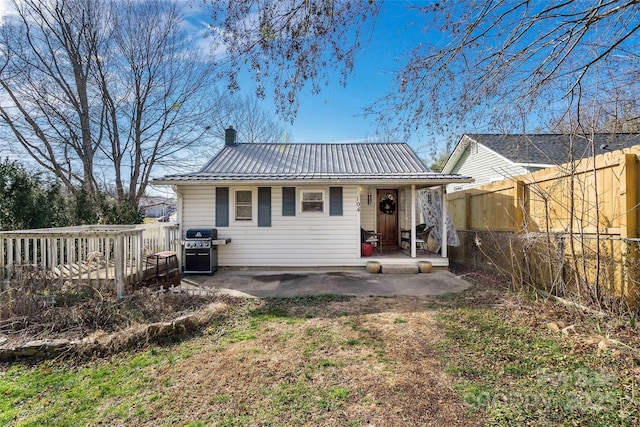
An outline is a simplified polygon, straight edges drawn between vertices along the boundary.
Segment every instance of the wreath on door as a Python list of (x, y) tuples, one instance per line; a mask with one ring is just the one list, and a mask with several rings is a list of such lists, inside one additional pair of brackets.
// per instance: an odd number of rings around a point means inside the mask
[(381, 199), (379, 206), (380, 211), (386, 214), (390, 215), (394, 213), (396, 209), (396, 203), (395, 203), (393, 194), (389, 193), (386, 193)]

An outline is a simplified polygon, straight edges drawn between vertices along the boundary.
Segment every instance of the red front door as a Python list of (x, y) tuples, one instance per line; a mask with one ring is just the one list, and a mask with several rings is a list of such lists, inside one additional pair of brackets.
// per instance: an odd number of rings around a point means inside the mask
[(396, 189), (377, 189), (377, 231), (381, 236), (382, 247), (387, 248), (397, 246), (398, 227), (398, 201), (397, 199), (398, 193)]

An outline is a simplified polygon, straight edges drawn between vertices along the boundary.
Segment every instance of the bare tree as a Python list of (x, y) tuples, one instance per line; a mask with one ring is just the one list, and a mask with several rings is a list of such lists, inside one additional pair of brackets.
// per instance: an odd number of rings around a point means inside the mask
[(170, 160), (177, 151), (197, 143), (208, 128), (209, 100), (203, 92), (210, 84), (214, 69), (206, 54), (197, 50), (194, 40), (184, 29), (183, 18), (174, 4), (162, 0), (124, 1), (96, 0), (17, 0), (13, 2), (18, 15), (5, 17), (0, 33), (2, 67), (0, 73), (0, 117), (5, 125), (5, 141), (15, 140), (39, 165), (53, 173), (70, 189), (80, 184), (90, 195), (107, 186), (103, 179), (114, 182), (118, 200), (129, 200), (136, 203), (145, 191), (153, 166)]
[[(444, 1), (425, 4), (406, 2), (423, 20), (425, 39), (406, 54), (388, 95), (367, 110), (383, 120), (399, 120), (406, 132), (427, 127), (447, 133), (458, 131), (451, 125), (467, 120), (504, 129), (505, 120), (511, 120), (514, 128), (521, 129), (523, 113), (559, 108), (557, 100), (564, 97), (569, 100), (571, 109), (578, 109), (582, 91), (607, 70), (615, 70), (614, 79), (601, 78), (600, 91), (604, 93), (626, 85), (635, 86), (637, 81), (638, 35), (640, 28), (638, 0), (616, 0), (591, 2), (567, 1), (532, 2), (527, 0)], [(367, 35), (374, 31), (376, 18), (384, 5), (382, 1), (338, 2), (331, 0), (234, 0), (234, 2), (212, 2), (215, 33), (227, 43), (231, 57), (230, 85), (237, 86), (237, 73), (246, 65), (258, 83), (258, 93), (264, 96), (264, 83), (269, 82), (275, 86), (274, 97), (280, 111), (293, 120), (298, 104), (297, 94), (308, 84), (316, 92), (329, 77), (329, 70), (340, 69), (343, 83), (353, 66), (357, 51), (364, 48)]]
[(378, 14), (378, 6), (375, 1), (339, 2), (332, 0), (282, 0), (278, 1), (262, 0), (236, 0), (224, 2), (212, 1), (213, 28), (212, 35), (217, 42), (226, 46), (229, 53), (227, 73), (230, 89), (239, 89), (238, 76), (245, 65), (249, 68), (257, 84), (256, 95), (264, 99), (267, 85), (271, 83), (277, 112), (293, 121), (298, 108), (298, 93), (309, 84), (313, 93), (318, 93), (336, 70), (340, 71), (341, 83), (346, 84), (347, 75), (352, 71), (357, 53), (371, 32), (370, 19)]
[(589, 97), (590, 103), (582, 101), (580, 111), (567, 109), (558, 112), (556, 116), (552, 117), (549, 127), (552, 132), (563, 133), (578, 133), (586, 135), (592, 132), (597, 133), (633, 133), (640, 132), (640, 88), (616, 87), (599, 97)]
[(277, 119), (277, 117), (269, 113), (255, 96), (211, 90), (208, 95), (215, 108), (208, 112), (205, 120), (210, 124), (206, 130), (205, 136), (206, 144), (199, 144), (183, 150), (168, 163), (162, 163), (163, 170), (173, 173), (181, 173), (185, 171), (198, 169), (224, 145), (225, 137), (225, 130), (231, 125), (237, 130), (237, 141), (243, 143), (278, 143), (291, 141), (293, 137)]
[[(15, 19), (9, 19), (2, 27), (3, 64), (0, 83), (5, 98), (0, 105), (0, 116), (15, 138), (5, 137), (6, 142), (16, 138), (20, 144), (39, 165), (52, 172), (69, 188), (79, 181), (89, 193), (95, 192), (96, 186), (93, 175), (95, 156), (101, 142), (101, 134), (95, 130), (90, 118), (100, 116), (101, 111), (94, 101), (101, 94), (89, 85), (91, 68), (90, 59), (94, 54), (96, 32), (89, 30), (97, 27), (95, 9), (89, 7), (84, 14), (72, 13), (73, 8), (64, 11), (60, 5), (35, 4), (32, 0), (13, 4), (19, 13)], [(39, 27), (42, 31), (31, 31)]]
[(238, 142), (247, 143), (277, 143), (290, 139), (282, 125), (260, 104), (260, 100), (255, 96), (244, 94), (227, 94), (217, 93), (216, 110), (211, 112), (212, 127), (211, 134), (220, 141), (224, 141), (226, 129), (231, 125), (236, 129)]

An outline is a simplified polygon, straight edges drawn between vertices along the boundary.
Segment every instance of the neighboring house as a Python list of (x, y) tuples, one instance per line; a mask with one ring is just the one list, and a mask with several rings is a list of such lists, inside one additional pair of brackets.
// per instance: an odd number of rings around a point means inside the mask
[(160, 197), (152, 196), (143, 196), (140, 200), (140, 206), (145, 212), (145, 216), (151, 218), (155, 218), (168, 215), (175, 211), (176, 200), (171, 198)]
[[(183, 238), (187, 230), (197, 228), (216, 228), (220, 239), (232, 238), (231, 243), (218, 249), (219, 265), (241, 267), (282, 266), (361, 266), (373, 258), (361, 257), (361, 228), (380, 232), (383, 251), (396, 248), (394, 263), (416, 257), (415, 245), (408, 255), (398, 258), (401, 230), (417, 226), (416, 190), (456, 183), (466, 183), (472, 179), (458, 175), (435, 173), (427, 169), (406, 143), (307, 144), (252, 144), (236, 143), (235, 130), (229, 128), (227, 132), (225, 146), (198, 172), (167, 176), (154, 180), (154, 184), (171, 185), (177, 194), (177, 218)], [(448, 265), (445, 244), (442, 256), (438, 255), (434, 265)]]
[[(518, 134), (506, 135), (484, 134), (464, 134), (445, 165), (442, 172), (448, 174), (463, 174), (474, 178), (474, 183), (455, 183), (447, 186), (447, 192), (458, 191), (479, 186), (569, 162), (573, 160), (593, 156), (592, 147), (587, 138), (579, 135), (555, 134)], [(596, 155), (640, 144), (640, 134), (594, 134), (593, 138)], [(570, 155), (571, 151), (570, 147), (573, 147), (573, 156)]]

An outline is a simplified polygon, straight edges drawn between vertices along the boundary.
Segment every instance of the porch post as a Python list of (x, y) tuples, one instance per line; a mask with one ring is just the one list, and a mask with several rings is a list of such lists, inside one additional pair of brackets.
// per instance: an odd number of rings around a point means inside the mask
[(441, 230), (442, 228), (441, 249), (441, 254), (443, 258), (448, 258), (447, 250), (447, 246), (448, 242), (447, 237), (447, 215), (446, 192), (446, 186), (442, 185), (441, 188), (441, 193), (442, 201), (441, 199), (442, 207), (442, 225)]
[(411, 224), (410, 231), (411, 229), (410, 240), (410, 248), (411, 258), (416, 258), (416, 189), (415, 184), (411, 184)]

